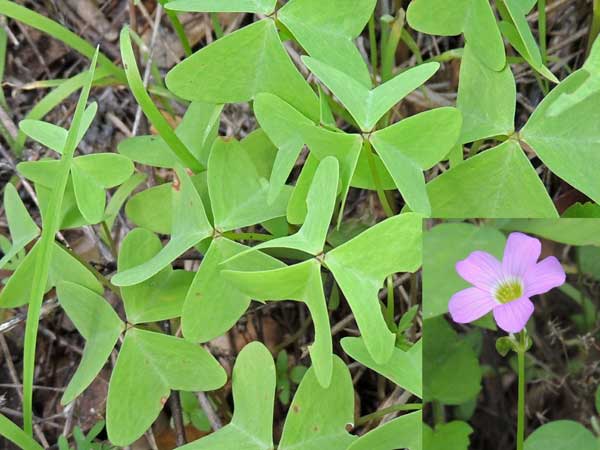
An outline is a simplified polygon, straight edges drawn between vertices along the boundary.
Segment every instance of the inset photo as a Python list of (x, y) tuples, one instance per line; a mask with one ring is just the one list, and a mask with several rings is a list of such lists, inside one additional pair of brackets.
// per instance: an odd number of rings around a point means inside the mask
[(600, 329), (600, 219), (460, 220), (429, 220), (425, 222), (423, 250), (423, 388), (424, 411), (423, 450), (560, 450), (598, 450), (600, 429), (600, 374), (598, 337)]

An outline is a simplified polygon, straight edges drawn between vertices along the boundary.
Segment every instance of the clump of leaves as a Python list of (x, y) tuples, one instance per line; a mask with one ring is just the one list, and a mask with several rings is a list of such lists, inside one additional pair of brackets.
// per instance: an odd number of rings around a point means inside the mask
[[(263, 345), (250, 343), (238, 356), (233, 373), (234, 414), (231, 423), (188, 447), (272, 449), (273, 405), (276, 385), (283, 404), (289, 402), (292, 381), (299, 384), (289, 410), (279, 448), (419, 449), (420, 412), (402, 415), (357, 438), (345, 430), (354, 420), (353, 387), (347, 366), (334, 352), (329, 310), (337, 308), (340, 293), (350, 306), (361, 335), (341, 340), (343, 352), (418, 398), (421, 394), (421, 341), (408, 333), (418, 314), (414, 303), (402, 317), (395, 313), (394, 279), (400, 273), (417, 271), (421, 265), (421, 219), (427, 217), (558, 217), (555, 206), (524, 150), (533, 150), (551, 171), (597, 202), (600, 198), (595, 171), (600, 140), (594, 114), (600, 90), (596, 81), (600, 44), (595, 45), (586, 64), (563, 81), (543, 100), (521, 131), (514, 131), (516, 89), (503, 38), (541, 75), (553, 83), (560, 81), (546, 68), (547, 55), (538, 47), (525, 17), (535, 3), (500, 0), (495, 4), (502, 18), (498, 24), (488, 0), (470, 0), (448, 5), (437, 0), (413, 0), (405, 14), (412, 29), (439, 35), (465, 34), (456, 107), (438, 107), (398, 120), (396, 105), (437, 75), (441, 63), (430, 60), (409, 68), (393, 64), (401, 36), (410, 43), (410, 29), (402, 29), (404, 11), (381, 19), (379, 40), (376, 31), (375, 0), (291, 0), (281, 6), (274, 0), (178, 0), (162, 2), (188, 56), (169, 71), (164, 81), (155, 73), (155, 91), (163, 104), (182, 100), (187, 108), (181, 123), (173, 129), (150, 95), (139, 72), (132, 43), (141, 39), (125, 26), (120, 34), (122, 69), (84, 40), (47, 18), (9, 1), (0, 0), (0, 13), (53, 35), (92, 61), (89, 70), (59, 85), (61, 90), (23, 121), (13, 149), (18, 155), (27, 136), (54, 152), (52, 158), (19, 163), (19, 174), (33, 183), (39, 203), (42, 223), (33, 222), (14, 187), (6, 187), (4, 195), (11, 240), (0, 240), (4, 254), (0, 265), (14, 271), (0, 294), (0, 307), (29, 306), (24, 347), (24, 434), (0, 420), (0, 431), (19, 440), (32, 435), (32, 399), (37, 331), (43, 297), (54, 287), (61, 306), (86, 341), (83, 357), (63, 396), (63, 405), (74, 401), (97, 376), (116, 346), (119, 353), (110, 379), (106, 416), (107, 433), (111, 444), (127, 446), (144, 433), (157, 417), (173, 391), (191, 392), (217, 390), (227, 382), (227, 372), (202, 345), (227, 332), (246, 313), (251, 301), (297, 301), (307, 306), (314, 329), (314, 342), (309, 346), (310, 366), (301, 378), (280, 361), (276, 367)], [(76, 154), (97, 110), (96, 104), (87, 102), (93, 85), (126, 83), (157, 135), (135, 136), (120, 142), (117, 153)], [(177, 12), (250, 13), (265, 17), (223, 36), (192, 54)], [(108, 279), (54, 239), (62, 229), (100, 227), (99, 238), (111, 247), (118, 270)], [(361, 189), (376, 195), (385, 217), (374, 217), (373, 225), (344, 236), (350, 188)], [(224, 104), (250, 102), (259, 126), (242, 139), (219, 135), (220, 117)], [(68, 130), (42, 120), (51, 105), (80, 88), (81, 94)], [(121, 242), (114, 242), (113, 226), (123, 204), (128, 221), (136, 226)], [(132, 194), (145, 179), (141, 165), (161, 170), (164, 182)], [(202, 256), (197, 271), (174, 269), (174, 263), (190, 250)], [(354, 41), (369, 25), (371, 62), (366, 62)], [(311, 76), (308, 82), (291, 59), (283, 40), (302, 50), (301, 64)], [(181, 337), (158, 331), (163, 320), (181, 324)], [(476, 155), (476, 150), (485, 138), (497, 145)], [(184, 402), (187, 420), (195, 421), (193, 402)], [(434, 177), (429, 169), (441, 163), (448, 169)], [(118, 299), (117, 309), (104, 296), (106, 288)], [(384, 281), (387, 288), (387, 305), (379, 299)], [(469, 144), (473, 155), (464, 160), (463, 146)], [(289, 182), (295, 166), (300, 171), (295, 182)], [(328, 303), (326, 285), (335, 284)], [(107, 205), (106, 191), (117, 188)]]

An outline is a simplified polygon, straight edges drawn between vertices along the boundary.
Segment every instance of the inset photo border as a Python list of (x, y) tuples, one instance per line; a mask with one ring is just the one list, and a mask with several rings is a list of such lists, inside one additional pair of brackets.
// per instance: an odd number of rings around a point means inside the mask
[(600, 373), (598, 336), (600, 331), (600, 219), (552, 219), (482, 220), (426, 220), (424, 224), (423, 261), (423, 397), (424, 403), (423, 450), (482, 450), (497, 449), (554, 450), (558, 449), (593, 450), (598, 449), (599, 419), (598, 402)]

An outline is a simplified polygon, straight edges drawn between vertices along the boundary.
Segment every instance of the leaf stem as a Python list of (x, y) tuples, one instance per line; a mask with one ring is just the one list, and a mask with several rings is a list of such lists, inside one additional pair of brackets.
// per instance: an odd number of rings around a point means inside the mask
[(593, 0), (593, 9), (592, 20), (590, 26), (586, 55), (589, 55), (593, 44), (597, 37), (600, 33), (600, 0)]
[(114, 259), (117, 260), (118, 252), (116, 245), (112, 236), (112, 234), (110, 228), (107, 223), (105, 219), (101, 223), (102, 228), (106, 237), (108, 241), (111, 252)]
[[(173, 28), (181, 43), (186, 57), (190, 56), (192, 53), (192, 49), (189, 41), (186, 34), (185, 35), (185, 30), (175, 11), (169, 10), (165, 8), (165, 11), (173, 27)], [(164, 8), (169, 0), (159, 0), (159, 2)]]
[(411, 411), (423, 409), (421, 403), (407, 403), (405, 404), (398, 404), (382, 409), (370, 414), (361, 417), (357, 419), (356, 426), (364, 425), (369, 422), (383, 417), (388, 414), (400, 411)]
[(368, 23), (368, 27), (370, 47), (370, 60), (372, 68), (372, 77), (374, 85), (377, 85), (378, 61), (378, 48), (376, 36), (375, 23), (375, 16), (376, 12), (374, 11), (370, 18)]
[(250, 240), (255, 241), (260, 241), (262, 242), (271, 240), (275, 238), (275, 236), (268, 234), (259, 233), (253, 232), (236, 232), (230, 231), (222, 233), (223, 236), (229, 239), (236, 241)]
[(446, 419), (446, 416), (444, 406), (440, 401), (435, 400), (431, 402), (434, 422), (435, 426), (445, 423)]
[(385, 313), (385, 318), (388, 325), (391, 331), (395, 331), (395, 323), (394, 318), (395, 314), (394, 307), (394, 287), (393, 276), (389, 275), (386, 280), (387, 296), (387, 303)]
[(368, 139), (364, 140), (365, 149), (367, 153), (371, 174), (374, 183), (376, 187), (377, 195), (384, 210), (387, 216), (390, 217), (394, 216), (394, 212), (389, 203), (382, 185), (375, 163), (375, 155), (373, 151), (372, 147)]
[(213, 27), (215, 34), (215, 35), (219, 40), (222, 36), (223, 38), (224, 33), (220, 23), (219, 20), (217, 13), (210, 13), (210, 16)]
[[(546, 0), (537, 0), (538, 18), (538, 33), (539, 43), (543, 66), (547, 66), (547, 31), (546, 8)], [(548, 81), (544, 78), (545, 79), (540, 80), (544, 94), (547, 94), (549, 89)]]
[(517, 428), (517, 450), (523, 450), (525, 427), (525, 364), (526, 342), (526, 333), (524, 330), (519, 333), (519, 348), (517, 353), (518, 361), (518, 405)]

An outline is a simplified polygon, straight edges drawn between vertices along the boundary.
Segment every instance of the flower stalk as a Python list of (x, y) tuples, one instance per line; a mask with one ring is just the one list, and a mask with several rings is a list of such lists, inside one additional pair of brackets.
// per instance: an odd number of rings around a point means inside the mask
[(519, 344), (517, 348), (518, 368), (518, 402), (517, 425), (517, 450), (523, 450), (525, 429), (525, 354), (527, 350), (527, 343), (526, 328), (519, 333)]

